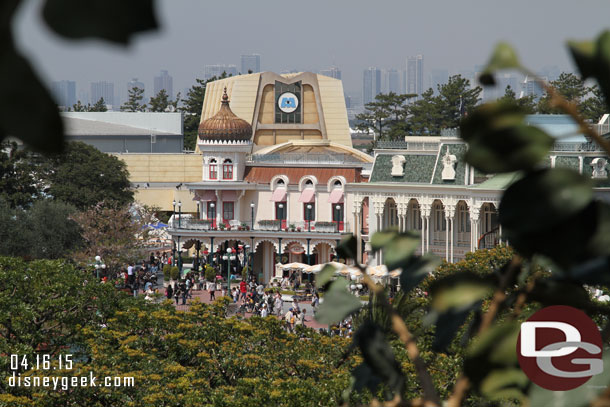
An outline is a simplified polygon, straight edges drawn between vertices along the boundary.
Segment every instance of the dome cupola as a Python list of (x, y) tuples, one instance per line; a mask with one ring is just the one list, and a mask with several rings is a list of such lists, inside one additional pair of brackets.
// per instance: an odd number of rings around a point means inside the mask
[(240, 118), (232, 112), (229, 106), (229, 99), (227, 93), (227, 89), (225, 86), (220, 109), (215, 115), (201, 122), (198, 128), (198, 135), (200, 140), (205, 141), (225, 141), (229, 142), (236, 141), (250, 141), (252, 134), (252, 126), (246, 121)]

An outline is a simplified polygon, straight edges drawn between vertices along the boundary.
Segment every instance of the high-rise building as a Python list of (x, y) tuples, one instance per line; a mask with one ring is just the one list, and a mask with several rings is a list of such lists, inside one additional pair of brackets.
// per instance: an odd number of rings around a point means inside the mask
[(127, 83), (127, 98), (123, 97), (119, 98), (125, 102), (128, 98), (129, 93), (132, 89), (136, 87), (143, 90), (142, 97), (143, 95), (143, 100), (146, 100), (145, 89), (145, 84), (142, 82), (137, 79), (139, 78), (132, 78), (132, 80)]
[(413, 56), (407, 57), (406, 64), (406, 92), (410, 94), (415, 94), (420, 95), (424, 92), (423, 85), (423, 55)]
[(74, 81), (63, 80), (61, 81), (56, 81), (52, 82), (52, 92), (56, 100), (58, 106), (62, 106), (66, 108), (69, 108), (76, 103), (76, 85)]
[(173, 78), (169, 75), (167, 70), (161, 70), (160, 74), (161, 75), (154, 77), (154, 85), (153, 87), (155, 97), (163, 88), (170, 99), (173, 99)]
[(429, 76), (429, 82), (428, 87), (433, 89), (435, 93), (438, 93), (438, 85), (442, 85), (448, 83), (448, 77), (449, 79), (448, 71), (444, 69), (431, 69)]
[(114, 83), (105, 81), (100, 81), (91, 83), (90, 102), (91, 104), (95, 104), (103, 97), (105, 104), (110, 105), (114, 105)]
[[(544, 92), (541, 82), (536, 77), (526, 76), (522, 84), (522, 89), (521, 93), (518, 97), (529, 96), (534, 96), (537, 98), (543, 96)], [(541, 78), (544, 82), (548, 80), (545, 76)]]
[(341, 70), (338, 68), (333, 66), (333, 67), (324, 70), (320, 70), (320, 74), (331, 77), (337, 79), (341, 80)]
[(236, 65), (227, 65), (218, 64), (214, 65), (204, 65), (204, 80), (208, 80), (213, 77), (219, 78), (225, 71), (227, 76), (234, 76), (238, 74)]
[(371, 67), (363, 71), (363, 105), (372, 102), (375, 98), (375, 96), (381, 93), (381, 71), (375, 67)]
[(241, 74), (256, 73), (260, 72), (260, 54), (248, 54), (246, 55), (241, 55)]
[(389, 69), (384, 72), (385, 76), (384, 81), (384, 89), (387, 93), (392, 92), (397, 94), (401, 93), (400, 84), (400, 80), (399, 72), (395, 69)]

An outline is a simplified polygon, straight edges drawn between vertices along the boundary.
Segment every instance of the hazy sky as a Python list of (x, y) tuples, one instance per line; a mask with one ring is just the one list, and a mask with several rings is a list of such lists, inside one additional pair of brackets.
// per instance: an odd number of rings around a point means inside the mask
[(571, 70), (572, 66), (564, 46), (565, 38), (587, 39), (609, 27), (610, 3), (606, 0), (573, 1), (569, 0), (401, 0), (310, 0), (306, 1), (250, 0), (157, 0), (157, 13), (163, 29), (155, 33), (138, 35), (129, 48), (107, 45), (97, 41), (65, 41), (47, 30), (39, 16), (41, 1), (29, 0), (20, 11), (15, 29), (19, 48), (31, 58), (39, 72), (46, 81), (67, 79), (77, 81), (77, 91), (88, 90), (91, 81), (110, 80), (125, 94), (126, 82), (137, 76), (150, 90), (153, 77), (166, 68), (174, 78), (174, 92), (190, 87), (196, 77), (202, 77), (204, 64), (235, 64), (240, 70), (240, 54), (245, 53), (261, 54), (261, 69), (279, 72), (292, 69), (317, 71), (336, 64), (342, 71), (344, 86), (348, 93), (359, 94), (362, 86), (362, 70), (369, 66), (403, 69), (407, 55), (423, 54), (425, 75), (431, 69), (448, 69), (450, 74), (484, 64), (495, 42), (507, 39), (516, 46), (523, 61), (534, 69), (553, 64), (564, 70)]

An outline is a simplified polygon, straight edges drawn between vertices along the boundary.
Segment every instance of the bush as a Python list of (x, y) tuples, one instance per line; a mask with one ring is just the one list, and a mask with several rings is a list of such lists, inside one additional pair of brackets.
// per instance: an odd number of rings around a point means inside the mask
[(210, 281), (214, 281), (216, 276), (216, 271), (213, 267), (208, 264), (205, 267), (205, 276), (206, 280)]
[(165, 264), (163, 267), (163, 272), (164, 278), (167, 282), (168, 281), (171, 279), (171, 267), (169, 264)]
[(180, 276), (180, 272), (177, 266), (173, 266), (172, 268), (171, 266), (170, 275), (172, 280), (178, 280)]
[(247, 279), (249, 271), (250, 270), (247, 266), (242, 269), (242, 279), (245, 280)]

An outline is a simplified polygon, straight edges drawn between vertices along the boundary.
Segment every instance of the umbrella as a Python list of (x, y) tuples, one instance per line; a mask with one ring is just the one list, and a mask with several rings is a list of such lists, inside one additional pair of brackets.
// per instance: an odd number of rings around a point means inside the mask
[(284, 270), (302, 270), (308, 267), (309, 266), (303, 263), (293, 262), (295, 263), (291, 263), (283, 265), (280, 267)]

